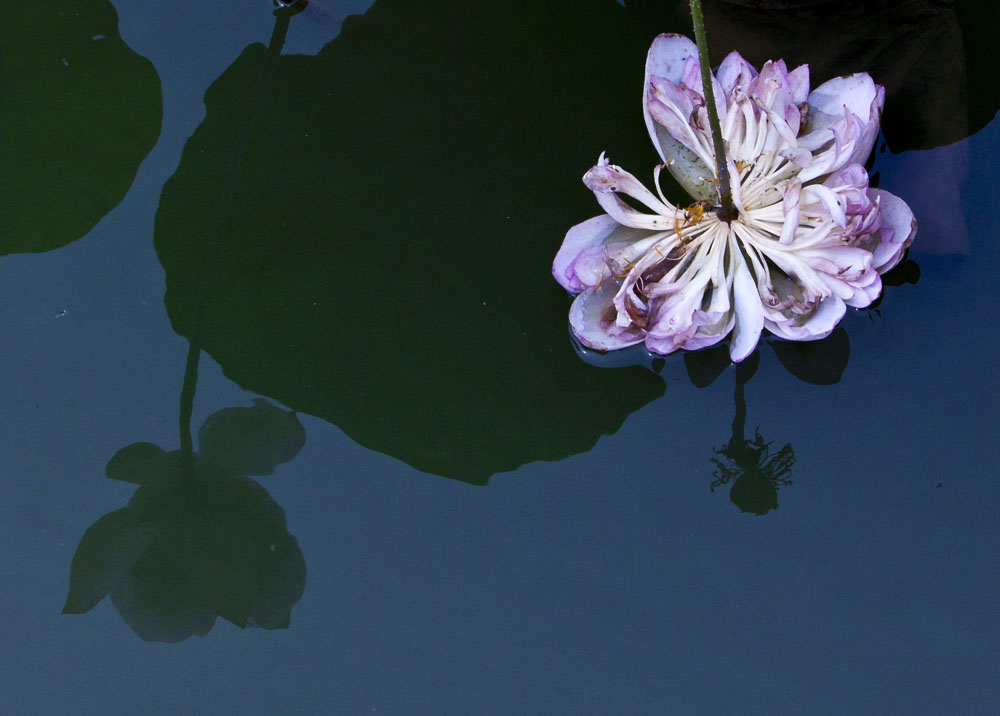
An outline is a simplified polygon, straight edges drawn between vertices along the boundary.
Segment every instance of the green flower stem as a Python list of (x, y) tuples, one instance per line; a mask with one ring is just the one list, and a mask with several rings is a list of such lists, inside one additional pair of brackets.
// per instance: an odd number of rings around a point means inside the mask
[(696, 43), (698, 49), (703, 88), (715, 152), (716, 162), (716, 172), (720, 204), (719, 216), (725, 221), (730, 221), (736, 218), (738, 213), (733, 203), (730, 179), (722, 137), (722, 133), (713, 92), (711, 71), (704, 22), (700, 0), (689, 0)]
[(180, 401), (180, 412), (179, 417), (181, 457), (185, 478), (193, 481), (194, 471), (194, 459), (193, 444), (190, 425), (198, 376), (198, 367), (201, 350), (201, 346), (193, 342), (189, 342), (189, 349), (187, 357)]

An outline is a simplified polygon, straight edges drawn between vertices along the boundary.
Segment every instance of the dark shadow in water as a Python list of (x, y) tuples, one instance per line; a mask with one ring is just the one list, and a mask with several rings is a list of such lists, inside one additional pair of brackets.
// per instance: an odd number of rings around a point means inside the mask
[[(796, 457), (790, 443), (774, 452), (771, 442), (764, 441), (758, 426), (750, 439), (745, 434), (747, 407), (744, 388), (756, 372), (759, 362), (759, 350), (747, 360), (732, 367), (736, 383), (734, 395), (735, 411), (730, 439), (722, 448), (717, 448), (711, 462), (716, 465), (711, 490), (730, 483), (730, 499), (742, 512), (763, 515), (778, 507), (778, 489), (792, 483), (790, 475)], [(850, 351), (847, 330), (838, 326), (831, 335), (819, 341), (798, 342), (769, 340), (779, 360), (789, 373), (806, 383), (828, 386), (839, 382), (848, 363)], [(721, 374), (719, 357), (728, 358), (727, 348), (721, 347), (704, 352), (685, 355), (685, 365), (693, 383), (699, 387), (705, 387)]]
[(0, 191), (4, 207), (0, 213), (0, 255), (52, 250), (80, 238), (125, 197), (140, 164), (159, 137), (162, 109), (159, 76), (150, 62), (132, 51), (119, 36), (117, 14), (108, 0), (62, 0), (58, 2), (5, 2), (0, 23)]
[(150, 443), (134, 443), (119, 450), (106, 466), (107, 477), (139, 485), (127, 506), (103, 516), (84, 533), (71, 564), (69, 593), (62, 613), (81, 614), (89, 611), (108, 595), (122, 618), (140, 638), (151, 641), (179, 642), (193, 635), (205, 636), (219, 616), (240, 627), (288, 628), (292, 608), (304, 591), (307, 566), (295, 538), (288, 533), (284, 511), (251, 476), (271, 475), (277, 465), (291, 460), (305, 444), (305, 432), (295, 415), (259, 399), (249, 408), (226, 408), (209, 416), (198, 432), (198, 453), (193, 450), (189, 427), (199, 349), (191, 347), (181, 402), (181, 450), (167, 452)]
[[(778, 488), (792, 484), (790, 474), (796, 457), (790, 443), (774, 452), (771, 442), (764, 441), (758, 426), (750, 439), (746, 435), (747, 406), (745, 396), (745, 386), (756, 372), (759, 364), (759, 351), (755, 351), (747, 360), (731, 367), (735, 377), (735, 412), (730, 440), (723, 446), (715, 449), (715, 456), (710, 461), (716, 466), (711, 490), (730, 483), (730, 500), (743, 512), (762, 515), (778, 507)], [(844, 327), (837, 327), (831, 335), (819, 341), (797, 342), (769, 340), (779, 360), (789, 373), (806, 383), (826, 386), (838, 383), (847, 365), (850, 352), (848, 335)], [(691, 383), (700, 388), (710, 386), (730, 365), (726, 346), (684, 354), (684, 362)]]
[[(791, 484), (790, 474), (796, 457), (790, 443), (773, 452), (771, 443), (764, 440), (758, 426), (752, 438), (746, 438), (745, 430), (747, 411), (744, 387), (756, 372), (759, 361), (759, 352), (755, 352), (749, 361), (734, 366), (735, 383), (735, 411), (730, 441), (721, 448), (715, 449), (716, 456), (711, 461), (715, 465), (714, 480), (711, 484), (711, 489), (730, 483), (730, 499), (742, 512), (763, 515), (778, 507), (778, 489)], [(823, 386), (833, 385), (840, 381), (849, 361), (850, 349), (847, 331), (839, 326), (827, 337), (819, 341), (797, 342), (774, 340), (770, 341), (776, 355), (788, 372), (803, 382)]]
[[(889, 145), (894, 152), (943, 146), (972, 135), (992, 120), (1000, 104), (995, 78), (1000, 71), (1000, 55), (996, 51), (996, 29), (1000, 23), (1000, 5), (979, 0), (891, 0), (885, 3), (868, 0), (705, 0), (703, 6), (713, 65), (734, 49), (759, 68), (768, 59), (784, 59), (790, 67), (808, 63), (813, 87), (833, 77), (864, 71), (886, 87), (886, 108), (882, 124)], [(640, 32), (649, 38), (678, 26), (691, 27), (687, 0), (626, 0), (626, 5)], [(680, 32), (691, 35), (690, 28)]]
[[(747, 410), (744, 387), (757, 370), (760, 358), (759, 348), (741, 364), (731, 364), (727, 342), (697, 351), (681, 353), (688, 380), (697, 388), (707, 388), (730, 369), (735, 375), (735, 414), (731, 439), (727, 444), (714, 450), (715, 476), (711, 489), (732, 483), (729, 498), (744, 512), (762, 515), (778, 507), (777, 491), (780, 487), (792, 484), (790, 476), (795, 457), (791, 444), (772, 452), (772, 442), (766, 442), (757, 427), (752, 438), (747, 438), (745, 429)], [(850, 359), (850, 343), (847, 330), (839, 325), (829, 336), (817, 341), (788, 341), (765, 335), (760, 343), (770, 345), (782, 366), (795, 378), (811, 385), (832, 386), (841, 380)], [(676, 360), (679, 356), (657, 356), (650, 353), (641, 345), (610, 353), (603, 353), (586, 348), (573, 338), (574, 347), (579, 357), (590, 365), (603, 368), (619, 368), (627, 366), (643, 366), (658, 374), (664, 373), (668, 361)], [(900, 264), (884, 276), (884, 286), (898, 286), (919, 281), (920, 269), (914, 261), (904, 257)], [(862, 312), (873, 318), (879, 315), (876, 304)]]
[(663, 380), (638, 368), (602, 372), (577, 360), (565, 335), (569, 301), (548, 270), (568, 227), (601, 211), (579, 180), (603, 149), (641, 156), (651, 169), (656, 158), (642, 129), (639, 80), (647, 42), (631, 35), (625, 10), (612, 0), (537, 2), (525, 7), (494, 3), (379, 0), (365, 16), (347, 19), (340, 35), (315, 57), (281, 56), (279, 32), (269, 46), (251, 45), (206, 93), (207, 117), (186, 145), (179, 169), (164, 188), (156, 222), (156, 249), (167, 275), (166, 305), (175, 330), (188, 337), (196, 330), (205, 348), (237, 384), (332, 422), (359, 443), (432, 473), (476, 483), (531, 461), (561, 459), (590, 449), (601, 435), (615, 432), (629, 414), (664, 393)]
[[(730, 498), (742, 511), (762, 515), (778, 506), (777, 491), (779, 487), (791, 484), (790, 473), (795, 459), (793, 447), (789, 444), (773, 453), (771, 443), (765, 441), (757, 428), (752, 438), (747, 438), (745, 432), (747, 409), (744, 387), (757, 370), (761, 353), (758, 349), (742, 363), (732, 365), (726, 343), (676, 356), (655, 356), (639, 345), (622, 351), (603, 353), (585, 348), (574, 340), (575, 349), (582, 360), (597, 367), (612, 368), (641, 365), (660, 375), (666, 368), (667, 362), (682, 358), (688, 379), (696, 388), (706, 388), (728, 371), (733, 371), (736, 380), (735, 407), (732, 436), (726, 445), (715, 450), (715, 478), (711, 489), (731, 483)], [(822, 341), (792, 342), (772, 337), (763, 339), (762, 344), (770, 344), (780, 362), (791, 375), (804, 382), (815, 385), (828, 386), (839, 382), (848, 364), (850, 352), (848, 333), (841, 325)]]
[(747, 440), (745, 433), (747, 410), (744, 392), (744, 386), (756, 371), (759, 361), (759, 353), (755, 352), (750, 358), (734, 367), (736, 384), (735, 395), (735, 414), (732, 425), (732, 435), (728, 443), (721, 448), (715, 449), (716, 456), (711, 460), (716, 467), (711, 489), (730, 484), (730, 500), (744, 513), (763, 515), (778, 507), (778, 487), (792, 484), (790, 476), (795, 457), (791, 444), (787, 444), (776, 452), (771, 452), (771, 443), (764, 441), (758, 427), (753, 438)]

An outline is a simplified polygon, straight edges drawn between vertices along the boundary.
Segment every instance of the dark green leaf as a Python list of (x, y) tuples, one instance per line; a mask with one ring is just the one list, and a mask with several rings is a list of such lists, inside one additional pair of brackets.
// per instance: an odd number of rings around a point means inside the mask
[(84, 235), (125, 196), (140, 164), (159, 136), (162, 107), (159, 79), (153, 65), (127, 48), (118, 32), (117, 14), (108, 0), (64, 0), (60, 2), (5, 2), (0, 28), (0, 168), (0, 194), (5, 200), (0, 216), (0, 254), (45, 251), (62, 246)]
[(261, 399), (255, 399), (253, 407), (224, 409), (209, 416), (199, 431), (198, 438), (201, 457), (229, 470), (237, 475), (271, 475), (277, 465), (291, 460), (305, 444), (306, 435), (294, 412), (282, 410)]
[(73, 558), (70, 571), (70, 590), (62, 613), (79, 614), (87, 612), (103, 599), (120, 581), (125, 572), (132, 566), (148, 542), (145, 532), (127, 509), (120, 509), (101, 518), (85, 532)]
[(602, 370), (579, 361), (567, 336), (568, 300), (550, 276), (551, 261), (569, 227), (601, 211), (579, 179), (605, 148), (641, 173), (659, 160), (643, 128), (638, 83), (648, 38), (632, 37), (623, 8), (609, 1), (539, 3), (528, 16), (515, 6), (447, 2), (431, 17), (422, 1), (381, 0), (362, 18), (346, 22), (342, 34), (315, 57), (279, 56), (252, 45), (207, 92), (207, 118), (187, 145), (178, 171), (165, 187), (156, 224), (156, 249), (167, 272), (167, 307), (175, 328), (206, 349), (240, 385), (332, 422), (361, 444), (399, 458), (422, 470), (474, 482), (534, 460), (556, 460), (590, 449), (601, 435), (616, 431), (628, 415), (663, 392), (663, 381), (642, 369)]
[(164, 488), (174, 484), (182, 477), (181, 469), (180, 453), (176, 452), (168, 453), (152, 443), (138, 442), (120, 449), (106, 465), (106, 474), (109, 478), (151, 487)]

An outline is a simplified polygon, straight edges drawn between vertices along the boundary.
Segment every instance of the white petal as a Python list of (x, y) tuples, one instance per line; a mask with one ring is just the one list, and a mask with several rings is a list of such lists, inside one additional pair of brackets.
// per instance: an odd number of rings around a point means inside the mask
[[(598, 164), (586, 173), (583, 178), (585, 185), (593, 191), (601, 207), (611, 216), (622, 225), (634, 228), (658, 231), (673, 229), (680, 217), (680, 213), (675, 207), (665, 204), (657, 197), (643, 186), (634, 176), (618, 167), (609, 164), (602, 154)], [(654, 213), (642, 212), (628, 205), (616, 195), (619, 191), (633, 197), (651, 209)]]
[(845, 314), (846, 310), (844, 302), (836, 296), (830, 296), (821, 301), (814, 312), (806, 319), (800, 323), (801, 317), (784, 322), (767, 321), (767, 328), (774, 334), (787, 339), (800, 341), (807, 340), (817, 340), (828, 336), (833, 330)]
[(577, 296), (570, 309), (569, 316), (570, 324), (574, 334), (585, 346), (604, 351), (615, 350), (633, 345), (642, 341), (642, 332), (637, 329), (621, 329), (614, 325), (617, 313), (612, 302), (621, 282), (607, 281), (596, 290), (589, 289)]
[(786, 245), (792, 242), (799, 225), (800, 215), (800, 206), (801, 182), (793, 178), (783, 187), (783, 203), (784, 221), (779, 242)]
[(758, 343), (764, 322), (763, 308), (756, 284), (751, 276), (744, 259), (735, 240), (730, 238), (730, 251), (735, 253), (735, 271), (733, 283), (734, 303), (736, 319), (730, 346), (730, 356), (733, 362), (740, 362), (750, 355)]
[[(846, 216), (844, 208), (840, 204), (838, 195), (827, 187), (817, 184), (805, 186), (802, 193), (807, 197), (819, 201), (830, 215), (837, 226), (846, 227)], [(813, 212), (817, 207), (812, 207)]]

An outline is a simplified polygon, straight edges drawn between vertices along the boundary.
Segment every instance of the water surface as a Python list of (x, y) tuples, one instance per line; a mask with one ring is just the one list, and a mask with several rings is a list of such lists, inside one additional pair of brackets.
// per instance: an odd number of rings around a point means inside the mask
[[(739, 370), (709, 353), (611, 369), (575, 350), (565, 325), (569, 300), (549, 278), (549, 263), (568, 227), (600, 211), (578, 179), (603, 150), (634, 172), (655, 162), (639, 106), (643, 53), (657, 31), (687, 31), (682, 9), (610, 0), (486, 9), (455, 2), (312, 3), (303, 14), (276, 19), (269, 3), (105, 1), (19, 8), (4, 41), (21, 74), (1, 122), (22, 132), (4, 146), (6, 214), (0, 254), (5, 499), (2, 510), (6, 666), (0, 692), (16, 714), (196, 713), (403, 714), (989, 713), (997, 698), (997, 488), (991, 464), (998, 428), (995, 316), (1000, 132), (983, 65), (989, 44), (971, 2), (939, 15), (914, 2), (855, 25), (854, 44), (789, 41), (776, 52), (812, 67), (814, 85), (834, 73), (868, 70), (889, 87), (884, 129), (873, 163), (879, 185), (908, 200), (922, 225), (908, 262), (875, 308), (850, 314), (834, 337), (808, 349), (768, 340)], [(732, 7), (708, 21), (715, 43), (767, 54), (784, 15), (750, 32)], [(856, 39), (883, 35), (905, 16), (911, 43), (896, 50)]]

